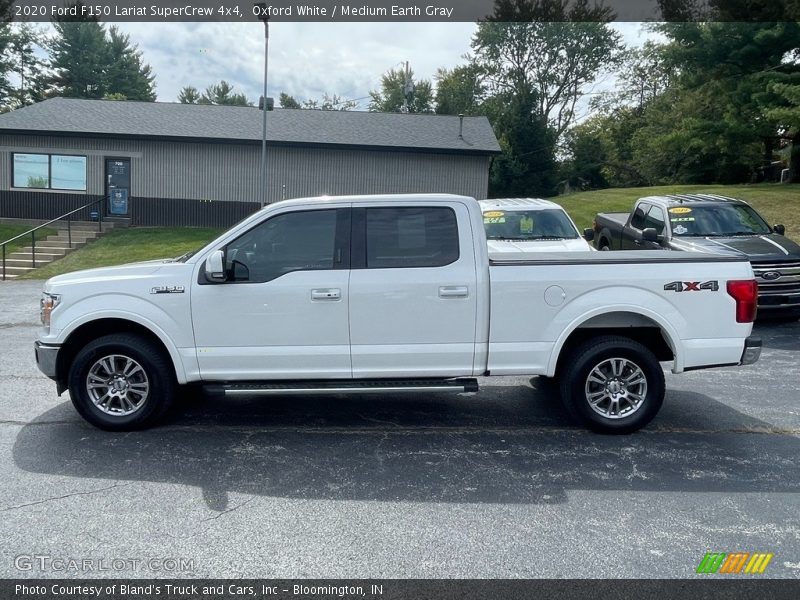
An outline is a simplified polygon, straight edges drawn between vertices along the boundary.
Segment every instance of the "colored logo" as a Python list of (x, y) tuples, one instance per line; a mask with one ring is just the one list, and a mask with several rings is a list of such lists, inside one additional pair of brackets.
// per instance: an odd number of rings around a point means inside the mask
[(736, 553), (706, 553), (695, 571), (700, 574), (763, 574), (773, 557), (773, 553), (755, 553), (740, 552)]
[(669, 212), (673, 214), (684, 214), (691, 213), (693, 209), (686, 207), (675, 207), (669, 209)]

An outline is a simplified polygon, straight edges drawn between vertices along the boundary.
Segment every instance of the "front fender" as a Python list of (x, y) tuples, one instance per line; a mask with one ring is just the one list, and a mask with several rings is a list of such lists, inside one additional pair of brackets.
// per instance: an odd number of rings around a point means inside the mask
[[(40, 338), (44, 343), (58, 345), (63, 344), (78, 328), (90, 322), (109, 318), (126, 320), (144, 327), (156, 335), (166, 348), (174, 365), (178, 382), (182, 384), (188, 382), (187, 373), (194, 373), (198, 372), (195, 352), (182, 352), (178, 349), (193, 348), (192, 330), (187, 301), (183, 307), (174, 306), (180, 302), (172, 301), (173, 306), (169, 308), (158, 306), (133, 295), (114, 293), (97, 295), (79, 301), (66, 307), (64, 312), (56, 316), (49, 335)], [(97, 309), (98, 304), (112, 308)]]

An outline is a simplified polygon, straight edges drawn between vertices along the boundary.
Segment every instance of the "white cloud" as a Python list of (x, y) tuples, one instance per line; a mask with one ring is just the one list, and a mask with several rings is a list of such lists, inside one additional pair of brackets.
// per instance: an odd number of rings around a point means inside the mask
[[(382, 73), (408, 59), (417, 77), (431, 78), (438, 67), (452, 67), (462, 62), (461, 56), (469, 50), (469, 44), (475, 25), (471, 23), (272, 23), (270, 27), (269, 54), (269, 96), (277, 97), (282, 90), (299, 98), (316, 98), (325, 93), (335, 93), (347, 98), (360, 98), (377, 88)], [(158, 100), (174, 102), (181, 87), (191, 84), (200, 89), (221, 79), (228, 80), (254, 100), (260, 96), (263, 78), (263, 25), (259, 23), (177, 23), (119, 23), (120, 27), (137, 43), (157, 76)]]
[[(346, 99), (366, 97), (370, 90), (377, 89), (382, 73), (408, 60), (417, 78), (431, 79), (439, 67), (450, 68), (462, 63), (476, 25), (472, 23), (299, 23), (275, 22), (270, 25), (269, 78), (269, 95), (276, 98), (283, 91), (302, 99), (321, 97), (323, 93), (337, 94)], [(256, 23), (116, 23), (143, 51), (145, 61), (151, 65), (156, 76), (158, 101), (175, 101), (181, 88), (189, 84), (201, 89), (224, 78), (254, 101), (261, 95), (263, 80), (263, 24)], [(624, 43), (629, 46), (640, 46), (648, 39), (658, 38), (641, 23), (614, 23), (613, 27), (622, 34)], [(613, 87), (614, 77), (610, 75), (597, 82), (595, 91)], [(361, 108), (366, 109), (367, 100), (361, 100)]]

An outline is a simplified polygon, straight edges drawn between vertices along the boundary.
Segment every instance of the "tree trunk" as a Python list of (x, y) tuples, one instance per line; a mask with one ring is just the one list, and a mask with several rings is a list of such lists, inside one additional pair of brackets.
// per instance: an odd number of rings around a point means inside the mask
[(789, 182), (794, 183), (800, 183), (800, 132), (799, 132), (793, 136), (791, 141), (789, 161)]

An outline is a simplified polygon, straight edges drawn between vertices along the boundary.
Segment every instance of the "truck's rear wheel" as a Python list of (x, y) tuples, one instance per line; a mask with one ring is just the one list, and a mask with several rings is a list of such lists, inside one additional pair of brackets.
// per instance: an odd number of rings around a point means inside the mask
[(647, 425), (657, 414), (663, 402), (665, 390), (664, 374), (655, 355), (643, 345), (625, 337), (605, 336), (587, 341), (575, 348), (563, 362), (564, 366), (559, 375), (561, 396), (567, 410), (576, 421), (598, 432), (615, 434), (630, 433)]
[(140, 429), (150, 425), (165, 413), (175, 397), (177, 385), (170, 360), (163, 349), (142, 336), (131, 334), (114, 334), (101, 337), (85, 346), (74, 359), (69, 376), (69, 388), (72, 401), (79, 413), (88, 421), (101, 429), (119, 431)]

